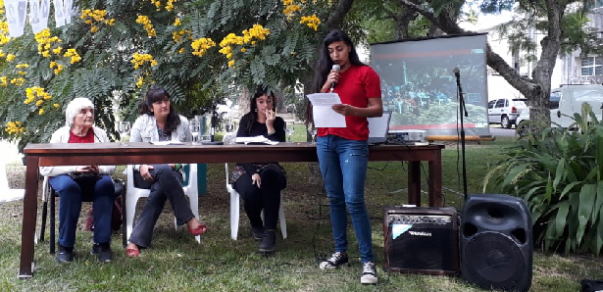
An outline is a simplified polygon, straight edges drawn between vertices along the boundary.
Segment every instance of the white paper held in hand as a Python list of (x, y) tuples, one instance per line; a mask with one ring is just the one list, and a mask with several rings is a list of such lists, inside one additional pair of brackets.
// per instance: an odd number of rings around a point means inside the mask
[(307, 96), (311, 103), (313, 107), (313, 115), (314, 123), (315, 127), (320, 128), (332, 127), (333, 128), (345, 128), (346, 126), (345, 116), (342, 115), (336, 112), (332, 109), (332, 105), (341, 104), (341, 99), (337, 93), (314, 93)]

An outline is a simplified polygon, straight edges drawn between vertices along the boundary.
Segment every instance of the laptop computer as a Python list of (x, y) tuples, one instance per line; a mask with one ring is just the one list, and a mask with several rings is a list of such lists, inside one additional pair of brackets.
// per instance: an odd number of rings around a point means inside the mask
[(369, 128), (369, 137), (367, 141), (369, 145), (375, 145), (382, 144), (386, 143), (390, 120), (392, 112), (390, 111), (384, 111), (381, 117), (376, 117), (368, 118)]

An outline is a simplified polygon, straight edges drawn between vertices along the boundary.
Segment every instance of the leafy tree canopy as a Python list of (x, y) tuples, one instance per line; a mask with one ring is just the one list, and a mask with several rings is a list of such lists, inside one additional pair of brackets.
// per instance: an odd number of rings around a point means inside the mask
[(281, 88), (294, 85), (297, 78), (308, 78), (314, 60), (317, 41), (326, 28), (323, 23), (341, 3), (350, 1), (268, 0), (180, 1), (176, 0), (84, 0), (73, 3), (78, 9), (70, 24), (57, 28), (50, 16), (49, 28), (34, 35), (28, 25), (24, 36), (7, 39), (6, 18), (2, 10), (0, 29), (6, 40), (0, 37), (0, 103), (1, 138), (19, 141), (21, 150), (27, 142), (46, 142), (55, 129), (64, 124), (64, 106), (75, 97), (87, 97), (94, 101), (96, 109), (96, 123), (107, 130), (112, 139), (119, 137), (114, 128), (116, 113), (125, 119), (134, 120), (143, 94), (150, 86), (157, 85), (166, 88), (181, 113), (188, 116), (207, 110), (235, 88), (254, 88), (259, 85)]

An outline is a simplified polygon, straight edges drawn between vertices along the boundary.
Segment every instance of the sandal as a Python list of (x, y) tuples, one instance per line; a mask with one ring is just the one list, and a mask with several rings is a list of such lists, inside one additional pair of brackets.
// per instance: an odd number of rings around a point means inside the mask
[(127, 247), (126, 250), (126, 256), (131, 258), (138, 257), (140, 255), (140, 251), (137, 246), (135, 247)]
[(187, 227), (189, 233), (194, 236), (197, 236), (206, 232), (207, 230), (207, 226), (203, 224), (201, 224), (196, 228), (192, 229), (192, 228)]

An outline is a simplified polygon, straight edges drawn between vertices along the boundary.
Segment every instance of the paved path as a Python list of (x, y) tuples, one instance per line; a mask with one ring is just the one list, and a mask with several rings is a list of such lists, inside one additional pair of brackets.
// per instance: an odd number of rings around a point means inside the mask
[(510, 129), (501, 128), (500, 125), (491, 124), (490, 127), (490, 132), (492, 136), (497, 137), (513, 137), (516, 135), (514, 127)]

